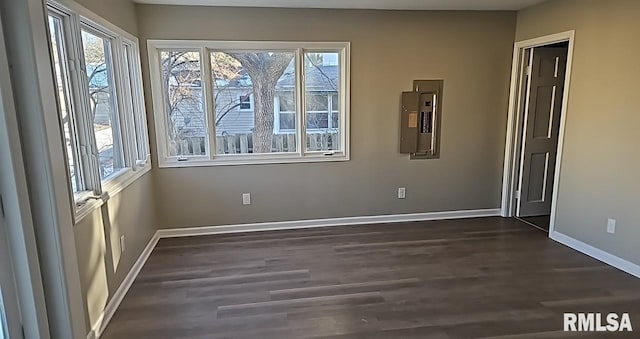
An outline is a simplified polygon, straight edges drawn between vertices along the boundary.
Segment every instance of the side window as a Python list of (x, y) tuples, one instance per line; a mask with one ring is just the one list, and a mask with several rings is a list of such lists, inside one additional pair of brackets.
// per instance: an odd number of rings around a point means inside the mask
[(137, 38), (103, 21), (101, 25), (94, 21), (95, 15), (77, 5), (72, 10), (51, 0), (47, 4), (48, 24), (51, 59), (55, 82), (60, 123), (70, 184), (75, 200), (76, 222), (99, 204), (102, 199), (118, 192), (150, 169), (148, 140)]
[(91, 117), (93, 122), (93, 129), (95, 140), (95, 151), (98, 157), (100, 178), (104, 180), (115, 174), (125, 167), (124, 160), (124, 152), (115, 87), (112, 51), (112, 42), (110, 38), (84, 28), (81, 33), (85, 68), (88, 87), (88, 96), (90, 100)]
[(85, 190), (82, 163), (80, 153), (80, 147), (76, 131), (75, 114), (76, 107), (73, 101), (73, 94), (71, 86), (71, 79), (67, 62), (69, 59), (66, 52), (66, 41), (64, 37), (64, 18), (53, 13), (48, 15), (48, 19), (54, 76), (58, 99), (60, 119), (62, 124), (66, 156), (71, 186), (73, 193), (77, 193)]

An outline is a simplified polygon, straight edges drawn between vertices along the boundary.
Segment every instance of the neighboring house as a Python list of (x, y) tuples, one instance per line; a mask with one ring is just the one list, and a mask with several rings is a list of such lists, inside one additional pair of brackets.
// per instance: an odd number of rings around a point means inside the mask
[[(337, 131), (339, 118), (339, 100), (337, 88), (339, 87), (339, 70), (337, 59), (325, 58), (320, 66), (309, 65), (305, 67), (307, 116), (307, 132), (330, 133)], [(244, 134), (252, 134), (254, 127), (254, 103), (253, 86), (250, 78), (247, 74), (243, 74), (232, 81), (216, 80), (214, 91), (216, 136)], [(171, 118), (178, 139), (185, 139), (204, 138), (206, 134), (206, 125), (202, 102), (202, 85), (200, 80), (193, 82), (190, 89), (191, 96), (181, 102)], [(276, 84), (276, 94), (274, 100), (274, 134), (295, 134), (295, 74), (293, 66), (289, 66)]]

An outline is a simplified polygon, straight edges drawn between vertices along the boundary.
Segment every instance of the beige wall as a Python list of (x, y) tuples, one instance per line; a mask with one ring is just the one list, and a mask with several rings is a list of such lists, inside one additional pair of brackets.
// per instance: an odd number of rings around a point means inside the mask
[[(85, 299), (86, 322), (89, 329), (95, 324), (108, 302), (147, 244), (156, 230), (152, 172), (145, 175), (123, 191), (113, 197), (99, 210), (94, 211), (74, 227), (83, 294)], [(137, 26), (135, 18), (135, 6), (127, 0), (108, 1), (96, 0), (76, 0), (81, 4), (99, 15), (133, 34), (137, 33)], [(121, 253), (119, 241), (121, 235), (125, 235), (125, 252)]]
[[(518, 13), (517, 41), (568, 30), (576, 30), (572, 75), (568, 105), (567, 121), (560, 183), (556, 229), (562, 233), (640, 265), (640, 253), (637, 242), (640, 237), (640, 143), (638, 131), (640, 120), (638, 93), (640, 89), (640, 64), (638, 60), (640, 49), (637, 39), (640, 34), (640, 2), (636, 0), (603, 1), (599, 0), (562, 0), (547, 2)], [(607, 218), (617, 218), (617, 230), (615, 235), (606, 234)]]
[(105, 19), (134, 35), (137, 35), (137, 26), (135, 6), (132, 0), (74, 0)]
[[(147, 173), (141, 178), (118, 195), (114, 196), (100, 209), (88, 216), (75, 226), (75, 233), (82, 287), (85, 297), (85, 309), (89, 328), (95, 324), (107, 304), (155, 232), (156, 228), (155, 214), (153, 200), (151, 173)], [(121, 253), (119, 240), (121, 235), (125, 235), (125, 252)]]
[[(161, 228), (336, 217), (455, 210), (497, 208), (500, 203), (500, 190), (511, 56), (515, 25), (515, 12), (428, 12), (292, 9), (219, 8), (137, 5), (141, 43), (148, 39), (292, 40), (309, 41), (348, 41), (352, 42), (351, 83), (351, 162), (163, 169), (155, 171), (157, 209)], [(413, 79), (445, 79), (441, 160), (411, 160), (398, 153), (400, 92), (411, 90)], [(151, 107), (147, 59), (143, 56), (147, 108)], [(241, 192), (252, 192), (252, 206), (242, 206)], [(407, 187), (407, 200), (397, 200), (397, 187)]]

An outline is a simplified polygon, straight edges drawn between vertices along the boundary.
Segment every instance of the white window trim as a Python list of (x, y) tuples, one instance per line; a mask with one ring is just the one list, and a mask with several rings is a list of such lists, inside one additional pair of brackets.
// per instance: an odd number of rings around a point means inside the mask
[[(83, 111), (76, 112), (78, 133), (85, 133), (82, 137), (85, 144), (80, 148), (96, 148), (93, 132), (93, 127), (89, 121), (86, 75), (83, 71), (84, 61), (81, 56), (82, 42), (80, 35), (83, 25), (110, 38), (113, 68), (113, 82), (116, 105), (120, 128), (120, 137), (123, 144), (124, 168), (120, 169), (104, 180), (100, 180), (95, 150), (80, 150), (83, 170), (90, 173), (84, 174), (85, 190), (74, 194), (75, 224), (83, 219), (144, 175), (151, 170), (151, 165), (145, 103), (142, 84), (141, 62), (138, 38), (99, 16), (72, 0), (48, 0), (47, 4), (54, 12), (62, 14), (67, 22), (65, 36), (74, 54), (69, 56), (71, 65), (75, 70), (71, 75), (73, 100), (77, 110)], [(127, 74), (123, 66), (123, 56), (126, 51), (124, 44), (129, 46)]]
[[(151, 83), (159, 168), (263, 164), (349, 161), (350, 155), (350, 42), (297, 42), (275, 41), (220, 41), (198, 40), (148, 40), (147, 45)], [(208, 127), (207, 134), (207, 155), (172, 157), (167, 156), (166, 118), (160, 74), (160, 65), (159, 51), (169, 49), (200, 49), (204, 88), (212, 86), (206, 78), (211, 68), (209, 54), (212, 50), (279, 50), (296, 52), (296, 84), (302, 84), (304, 75), (302, 52), (338, 52), (340, 60), (340, 113), (341, 139), (342, 151), (324, 151), (310, 152), (306, 151), (306, 131), (303, 110), (305, 106), (301, 85), (296, 86), (296, 118), (298, 141), (297, 152), (261, 154), (212, 154), (215, 149), (215, 128), (212, 124), (214, 113), (212, 107), (212, 92), (207, 88), (204, 93), (205, 113)]]

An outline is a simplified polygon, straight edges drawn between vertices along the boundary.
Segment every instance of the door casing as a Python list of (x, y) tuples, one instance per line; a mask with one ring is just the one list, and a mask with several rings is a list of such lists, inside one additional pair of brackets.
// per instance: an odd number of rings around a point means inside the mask
[(516, 208), (515, 197), (518, 180), (518, 169), (520, 151), (519, 142), (519, 127), (522, 117), (521, 105), (523, 92), (522, 77), (525, 58), (525, 49), (544, 46), (562, 42), (568, 42), (568, 48), (562, 107), (560, 115), (560, 124), (558, 140), (558, 148), (555, 165), (549, 234), (553, 233), (555, 229), (555, 219), (557, 207), (558, 188), (560, 183), (559, 178), (562, 162), (562, 155), (567, 113), (575, 35), (574, 30), (559, 33), (517, 42), (514, 45), (509, 103), (503, 172), (501, 216), (506, 217), (514, 217)]

